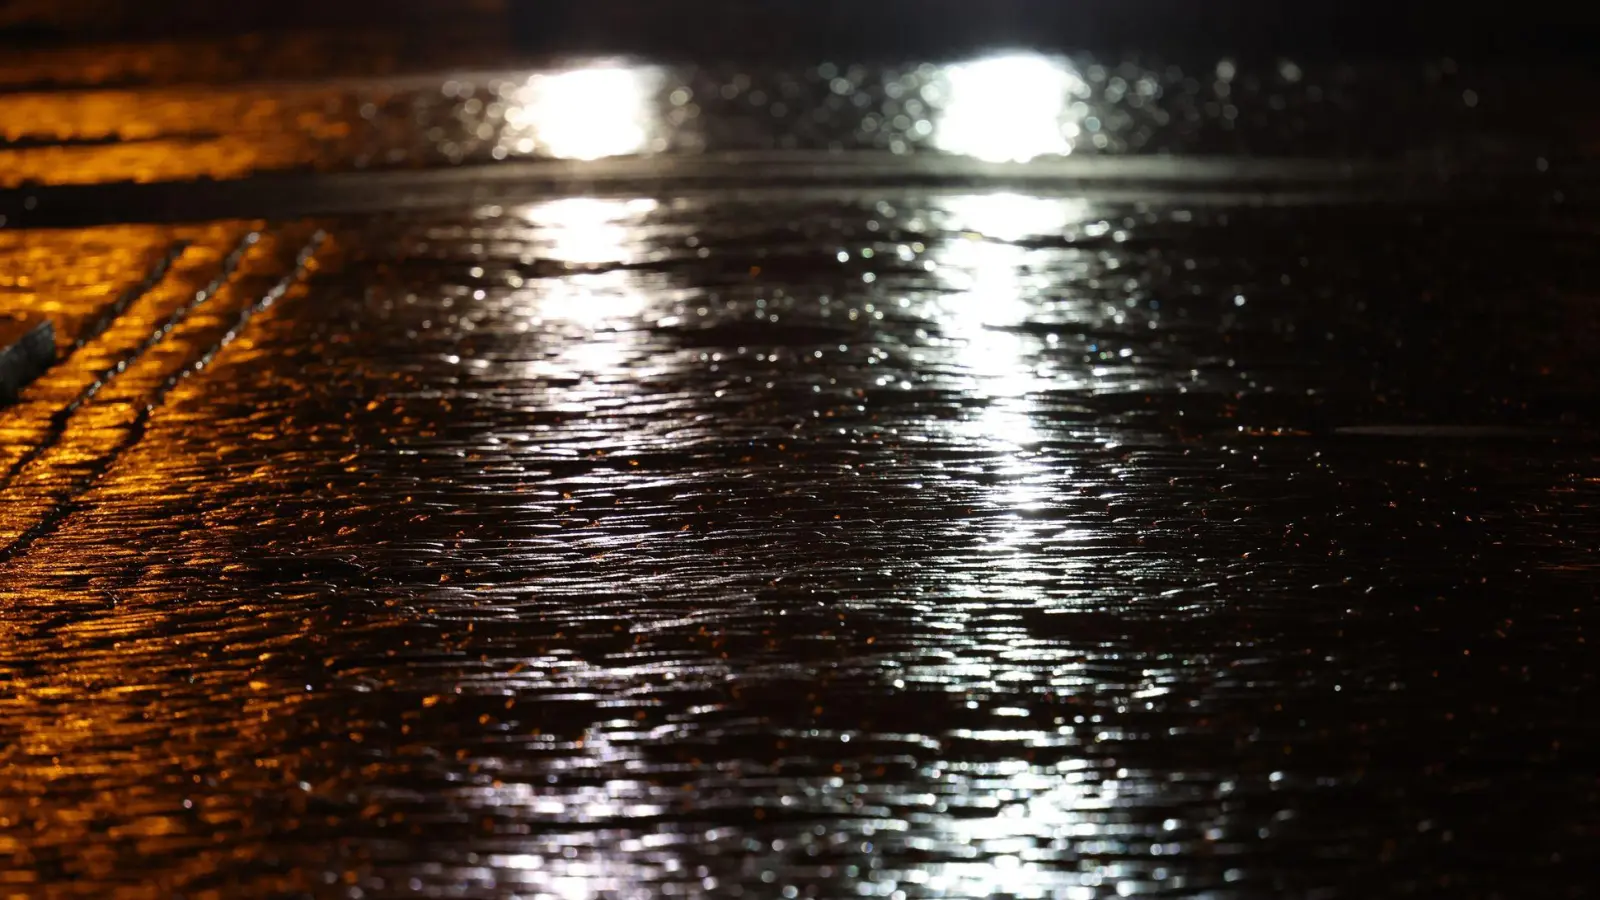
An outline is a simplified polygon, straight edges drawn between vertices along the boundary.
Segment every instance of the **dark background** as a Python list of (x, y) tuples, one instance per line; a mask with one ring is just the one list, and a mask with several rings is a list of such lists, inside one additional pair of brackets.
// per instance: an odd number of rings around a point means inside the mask
[(1144, 48), (1178, 55), (1186, 52), (1350, 56), (1422, 52), (1481, 57), (1586, 57), (1600, 42), (1600, 12), (1594, 4), (1549, 2), (1484, 4), (1400, 3), (1360, 0), (1310, 2), (1157, 0), (765, 0), (471, 0), (462, 3), (427, 0), (328, 2), (286, 0), (222, 3), (185, 1), (123, 2), (19, 0), (0, 6), (0, 41), (12, 45), (100, 39), (316, 28), (414, 27), (419, 24), (501, 27), (509, 16), (518, 42), (529, 52), (646, 52), (659, 56), (763, 57), (773, 55), (924, 55), (993, 44), (1107, 52)]

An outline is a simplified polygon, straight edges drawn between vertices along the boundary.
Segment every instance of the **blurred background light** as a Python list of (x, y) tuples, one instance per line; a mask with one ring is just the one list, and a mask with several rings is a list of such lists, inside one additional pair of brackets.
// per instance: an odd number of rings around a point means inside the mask
[(953, 65), (945, 70), (946, 103), (935, 125), (934, 144), (940, 150), (992, 162), (1025, 162), (1040, 156), (1070, 154), (1078, 128), (1068, 117), (1071, 101), (1086, 85), (1066, 61), (1032, 54), (1012, 54)]
[(515, 105), (507, 111), (507, 126), (501, 143), (508, 151), (523, 154), (532, 153), (565, 159), (586, 160), (641, 153), (648, 149), (657, 129), (659, 116), (654, 103), (662, 79), (661, 71), (653, 67), (600, 65), (534, 76), (515, 94)]

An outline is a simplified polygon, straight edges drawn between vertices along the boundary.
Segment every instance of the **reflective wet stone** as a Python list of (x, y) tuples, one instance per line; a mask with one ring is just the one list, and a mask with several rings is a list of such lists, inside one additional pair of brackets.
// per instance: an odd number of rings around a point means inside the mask
[(24, 896), (853, 896), (956, 897), (1581, 895), (1596, 811), (1593, 653), (1600, 461), (1596, 310), (1586, 206), (1528, 201), (1521, 182), (1498, 203), (1294, 200), (1216, 181), (1188, 194), (1076, 185), (1025, 193), (987, 185), (767, 188), (645, 190), (320, 218), (0, 231), (14, 299), (60, 320), (63, 360), (0, 414), (0, 878)]

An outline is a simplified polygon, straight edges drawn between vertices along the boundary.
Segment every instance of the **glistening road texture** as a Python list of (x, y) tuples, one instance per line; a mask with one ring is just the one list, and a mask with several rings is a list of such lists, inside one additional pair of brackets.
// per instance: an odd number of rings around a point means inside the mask
[[(21, 897), (1270, 896), (1578, 896), (1600, 822), (1593, 646), (1600, 532), (1600, 313), (1584, 182), (1537, 174), (1583, 153), (1566, 131), (1469, 198), (1393, 174), (1384, 191), (1242, 189), (1218, 178), (1180, 188), (1060, 182), (1018, 193), (985, 182), (802, 184), (567, 190), (560, 197), (396, 204), (393, 211), (192, 222), (172, 208), (110, 208), (85, 228), (0, 230), (8, 299), (56, 318), (63, 361), (0, 418), (0, 885)], [(631, 152), (634, 130), (568, 127), (570, 156)], [(1440, 125), (1454, 153), (1515, 161), (1522, 147)], [(1009, 138), (1044, 154), (1071, 135), (1057, 124)], [(44, 215), (60, 195), (47, 186), (17, 208)], [(526, 153), (562, 157), (535, 135)]]

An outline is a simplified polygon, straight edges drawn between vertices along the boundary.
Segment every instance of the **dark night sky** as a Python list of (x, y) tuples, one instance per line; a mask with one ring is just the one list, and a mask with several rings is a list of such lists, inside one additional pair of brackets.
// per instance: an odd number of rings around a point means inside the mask
[(420, 22), (495, 23), (509, 10), (527, 50), (637, 52), (660, 56), (765, 57), (769, 55), (914, 56), (998, 44), (1068, 50), (1091, 48), (1104, 52), (1135, 48), (1171, 53), (1291, 54), (1300, 57), (1434, 53), (1478, 56), (1583, 57), (1600, 42), (1600, 9), (1591, 4), (1549, 2), (1490, 5), (1318, 0), (1302, 3), (1273, 0), (1079, 0), (653, 0), (397, 0), (353, 0), (331, 4), (306, 0), (253, 0), (227, 4), (174, 0), (138, 3), (114, 0), (18, 1), (0, 7), (0, 41), (9, 43), (246, 30), (406, 27)]

